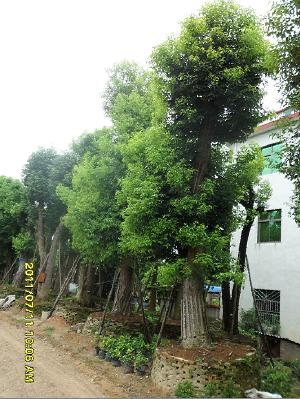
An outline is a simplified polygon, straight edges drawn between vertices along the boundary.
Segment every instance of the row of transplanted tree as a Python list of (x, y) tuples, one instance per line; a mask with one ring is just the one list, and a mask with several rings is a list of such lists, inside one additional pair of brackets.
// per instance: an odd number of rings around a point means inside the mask
[[(155, 310), (159, 298), (174, 287), (173, 291), (181, 319), (183, 345), (188, 347), (209, 342), (205, 301), (205, 285), (222, 284), (224, 329), (232, 334), (238, 331), (238, 304), (245, 263), (248, 236), (255, 217), (264, 207), (270, 195), (270, 187), (260, 181), (263, 159), (259, 148), (255, 145), (243, 146), (235, 156), (227, 144), (245, 140), (262, 118), (262, 84), (267, 76), (276, 70), (280, 75), (288, 100), (295, 108), (299, 102), (299, 59), (294, 51), (299, 48), (299, 4), (295, 1), (276, 1), (269, 25), (269, 32), (280, 37), (275, 52), (266, 40), (260, 23), (253, 12), (230, 1), (221, 0), (204, 6), (198, 14), (185, 20), (179, 35), (168, 40), (154, 50), (151, 56), (151, 70), (145, 71), (134, 63), (124, 62), (112, 67), (103, 97), (105, 110), (113, 125), (82, 136), (74, 142), (68, 152), (60, 155), (52, 149), (41, 149), (32, 154), (23, 170), (23, 183), (2, 176), (0, 180), (1, 217), (0, 221), (2, 274), (9, 276), (14, 256), (38, 259), (40, 269), (44, 274), (44, 282), (38, 284), (38, 297), (44, 301), (53, 292), (57, 292), (72, 265), (79, 263), (79, 286), (78, 299), (81, 304), (91, 306), (94, 297), (106, 296), (115, 274), (118, 278), (111, 311), (123, 314), (130, 312), (132, 298), (137, 295), (149, 300), (149, 308)], [(286, 148), (286, 173), (299, 185), (299, 161), (294, 163), (300, 148), (296, 146)], [(242, 227), (238, 259), (230, 255), (230, 236), (238, 227)], [(293, 37), (292, 43), (281, 31), (283, 15), (291, 28), (288, 33)], [(290, 139), (297, 142), (299, 135), (295, 130), (288, 132)], [(14, 285), (21, 284), (22, 274), (14, 274)], [(288, 61), (294, 72), (290, 74)], [(295, 199), (295, 216), (298, 203)]]

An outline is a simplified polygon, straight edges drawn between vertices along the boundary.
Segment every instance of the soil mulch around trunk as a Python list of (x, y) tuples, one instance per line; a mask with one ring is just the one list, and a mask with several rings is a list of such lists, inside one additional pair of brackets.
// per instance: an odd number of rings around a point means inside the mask
[(190, 349), (185, 349), (183, 348), (175, 342), (173, 342), (168, 346), (162, 349), (163, 351), (172, 356), (191, 361), (196, 361), (207, 362), (214, 361), (229, 362), (236, 359), (245, 357), (247, 354), (256, 352), (254, 348), (249, 345), (242, 344), (229, 341), (215, 343), (207, 347), (202, 347)]

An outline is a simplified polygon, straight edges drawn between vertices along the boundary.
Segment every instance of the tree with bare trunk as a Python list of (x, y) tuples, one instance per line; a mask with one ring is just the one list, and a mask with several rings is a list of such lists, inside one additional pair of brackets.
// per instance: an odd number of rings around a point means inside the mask
[(53, 149), (39, 149), (30, 156), (23, 170), (23, 180), (26, 190), (31, 212), (31, 219), (35, 222), (36, 240), (40, 264), (39, 272), (43, 271), (45, 274), (45, 281), (39, 284), (37, 296), (41, 299), (45, 300), (49, 295), (52, 288), (55, 265), (58, 246), (63, 230), (63, 226), (61, 219), (66, 211), (65, 206), (56, 193), (57, 186), (62, 182), (66, 185), (70, 184), (70, 175), (76, 161), (75, 155), (70, 152), (59, 154)]
[[(244, 9), (232, 1), (221, 0), (204, 6), (198, 16), (190, 17), (183, 22), (181, 34), (176, 38), (170, 39), (155, 50), (152, 57), (155, 70), (158, 75), (162, 91), (168, 104), (168, 116), (167, 123), (170, 131), (178, 143), (184, 157), (194, 170), (190, 183), (190, 195), (195, 198), (201, 191), (207, 172), (213, 142), (232, 142), (245, 139), (259, 121), (261, 114), (261, 102), (263, 95), (261, 84), (264, 76), (269, 70), (266, 60), (268, 53), (268, 47), (256, 17), (249, 9)], [(198, 245), (191, 245), (192, 240), (187, 240), (186, 259), (190, 269), (190, 274), (183, 283), (182, 330), (183, 346), (190, 347), (208, 342), (208, 337), (204, 299), (204, 265), (200, 263), (202, 248)], [(199, 217), (197, 221), (200, 227), (202, 221)]]

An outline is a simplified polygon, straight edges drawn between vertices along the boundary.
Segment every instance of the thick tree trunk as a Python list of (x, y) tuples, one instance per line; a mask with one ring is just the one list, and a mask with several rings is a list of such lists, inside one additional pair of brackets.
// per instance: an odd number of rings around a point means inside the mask
[(15, 274), (12, 285), (16, 288), (20, 288), (23, 284), (24, 283), (23, 279), (24, 277), (25, 259), (21, 258), (19, 258), (18, 267), (18, 269), (16, 273)]
[(87, 266), (83, 264), (80, 265), (79, 276), (79, 284), (78, 291), (76, 297), (77, 301), (81, 306), (90, 307), (94, 305), (93, 290), (94, 280), (95, 274), (95, 270), (91, 265)]
[(204, 299), (204, 282), (199, 276), (195, 274), (185, 279), (183, 283), (183, 292), (181, 314), (181, 325), (182, 343), (183, 347), (188, 348), (205, 345), (209, 343), (209, 337), (207, 319), (206, 305)]
[[(187, 259), (190, 265), (192, 272), (191, 276), (186, 279), (183, 284), (183, 295), (182, 300), (181, 323), (182, 345), (188, 348), (200, 345), (205, 345), (210, 341), (209, 336), (207, 322), (207, 313), (204, 298), (204, 283), (200, 264), (196, 266), (193, 264), (195, 256), (201, 249), (189, 247), (187, 250)], [(206, 175), (211, 152), (211, 127), (208, 122), (203, 125), (200, 133), (198, 150), (193, 161), (195, 172), (191, 184), (191, 195), (197, 194)]]
[(175, 299), (174, 304), (172, 308), (171, 314), (171, 318), (176, 320), (180, 320), (181, 318), (181, 312), (182, 294), (183, 291), (182, 286), (176, 289)]
[(47, 299), (51, 291), (52, 285), (52, 279), (55, 266), (55, 261), (59, 240), (60, 242), (61, 235), (63, 230), (63, 226), (62, 222), (60, 222), (57, 227), (53, 236), (45, 271), (46, 277), (44, 283), (40, 283), (38, 288), (37, 297), (42, 300), (43, 300)]
[(130, 311), (130, 301), (132, 292), (133, 282), (133, 271), (129, 263), (131, 259), (124, 259), (124, 260), (120, 268), (120, 272), (119, 277), (118, 284), (115, 295), (114, 303), (113, 307), (112, 312), (118, 314), (128, 314)]

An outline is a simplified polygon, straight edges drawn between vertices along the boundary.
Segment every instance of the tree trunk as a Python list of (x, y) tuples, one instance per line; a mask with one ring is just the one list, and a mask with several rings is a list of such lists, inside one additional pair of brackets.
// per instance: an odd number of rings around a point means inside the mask
[(157, 297), (156, 282), (157, 284), (157, 270), (154, 270), (154, 271), (151, 277), (151, 285), (150, 292), (149, 305), (148, 309), (151, 311), (155, 311), (156, 307)]
[[(243, 274), (245, 270), (246, 255), (247, 251), (247, 246), (250, 233), (253, 223), (253, 218), (243, 227), (240, 240), (239, 247), (239, 254), (238, 259), (240, 267), (240, 270)], [(234, 282), (232, 293), (232, 309), (231, 334), (238, 334), (238, 322), (239, 306), (241, 290), (241, 285)]]
[(47, 299), (50, 293), (52, 286), (52, 279), (55, 266), (55, 261), (59, 240), (60, 242), (61, 235), (63, 230), (63, 226), (62, 222), (60, 222), (57, 227), (53, 236), (45, 271), (46, 277), (44, 283), (40, 283), (38, 288), (37, 297), (42, 300), (43, 300)]
[(170, 316), (172, 319), (179, 320), (181, 319), (181, 312), (182, 294), (182, 285), (175, 290), (175, 298), (173, 306), (171, 312)]
[(24, 275), (25, 263), (25, 259), (21, 258), (19, 258), (18, 269), (16, 273), (15, 274), (12, 285), (16, 288), (20, 288), (25, 282), (23, 281)]
[(231, 317), (230, 315), (232, 314), (231, 301), (230, 285), (230, 281), (224, 281), (222, 284), (222, 299), (223, 319), (223, 330), (229, 333), (230, 332), (231, 322)]
[(44, 234), (44, 220), (43, 209), (40, 205), (38, 208), (38, 217), (36, 230), (37, 242), (38, 249), (40, 261), (40, 269), (41, 269), (45, 261), (46, 257), (46, 252)]
[(97, 294), (97, 300), (99, 300), (99, 302), (102, 298), (103, 287), (102, 276), (101, 269), (99, 269), (98, 272), (98, 276), (97, 291), (96, 296)]
[[(187, 247), (187, 257), (192, 273), (183, 283), (183, 295), (182, 300), (181, 323), (182, 345), (187, 348), (200, 345), (205, 345), (210, 342), (207, 323), (207, 316), (206, 305), (204, 299), (204, 282), (201, 269), (201, 265), (193, 265), (195, 256), (201, 249)], [(191, 195), (197, 194), (206, 175), (211, 152), (211, 127), (207, 121), (202, 127), (200, 134), (198, 150), (192, 163), (195, 170), (191, 183)]]
[[(250, 233), (254, 220), (253, 212), (255, 200), (255, 192), (251, 186), (248, 191), (248, 196), (245, 201), (241, 202), (246, 210), (247, 214), (246, 221), (242, 229), (240, 241), (239, 246), (238, 256), (238, 260), (240, 272), (244, 273), (245, 269), (247, 249), (247, 246)], [(239, 305), (241, 290), (241, 285), (235, 282), (233, 286), (232, 293), (231, 303), (230, 326), (230, 333), (231, 335), (239, 333), (238, 328), (238, 323)]]
[(130, 313), (130, 301), (132, 292), (133, 280), (133, 271), (129, 263), (129, 259), (123, 260), (120, 270), (118, 284), (115, 295), (114, 303), (113, 307), (112, 312), (118, 314), (122, 314), (124, 315)]
[(195, 276), (192, 276), (184, 280), (183, 287), (183, 292), (181, 316), (181, 324), (182, 344), (184, 348), (191, 348), (197, 346), (202, 346), (209, 343), (209, 335), (208, 331), (206, 307), (204, 300), (204, 292), (203, 281)]
[(81, 306), (90, 307), (94, 305), (93, 292), (93, 287), (95, 274), (95, 270), (91, 265), (87, 266), (83, 264), (80, 265), (79, 276), (79, 284), (78, 291), (76, 297), (77, 301)]

